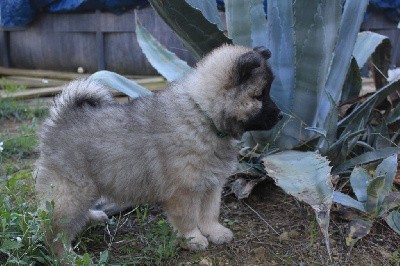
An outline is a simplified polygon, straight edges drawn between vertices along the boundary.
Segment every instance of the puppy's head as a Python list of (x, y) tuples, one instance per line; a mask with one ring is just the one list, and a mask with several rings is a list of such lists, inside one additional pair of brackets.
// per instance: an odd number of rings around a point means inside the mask
[(195, 92), (191, 95), (212, 118), (218, 129), (236, 138), (240, 138), (245, 131), (256, 130), (267, 130), (272, 128), (281, 118), (280, 110), (273, 101), (270, 96), (270, 88), (274, 77), (268, 61), (271, 55), (269, 50), (264, 47), (257, 47), (253, 49), (239, 46), (223, 46), (213, 51), (201, 61), (192, 75), (191, 90)]
[(271, 68), (267, 61), (271, 55), (270, 51), (264, 47), (258, 47), (238, 54), (231, 67), (230, 81), (225, 86), (225, 96), (224, 107), (221, 111), (222, 120), (221, 122), (222, 130), (239, 139), (245, 131), (258, 130), (270, 130), (281, 118), (281, 112), (270, 96), (270, 92), (271, 84), (274, 78)]

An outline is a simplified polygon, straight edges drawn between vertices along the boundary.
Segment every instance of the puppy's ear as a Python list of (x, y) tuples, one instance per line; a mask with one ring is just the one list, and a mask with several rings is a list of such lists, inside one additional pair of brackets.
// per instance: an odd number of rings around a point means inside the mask
[(251, 52), (247, 52), (239, 57), (237, 61), (237, 80), (238, 84), (242, 83), (248, 79), (251, 75), (252, 70), (261, 66), (263, 60), (262, 55), (261, 57), (259, 53)]
[(258, 46), (253, 49), (253, 50), (257, 52), (263, 56), (263, 58), (267, 60), (268, 59), (271, 57), (271, 53), (270, 50), (263, 46)]

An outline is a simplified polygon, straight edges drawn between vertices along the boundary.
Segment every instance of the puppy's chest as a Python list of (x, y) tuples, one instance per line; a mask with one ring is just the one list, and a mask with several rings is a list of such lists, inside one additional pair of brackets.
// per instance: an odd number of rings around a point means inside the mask
[(197, 150), (193, 150), (193, 152), (181, 157), (173, 162), (175, 170), (180, 176), (180, 180), (184, 186), (191, 187), (197, 189), (209, 189), (215, 187), (219, 187), (223, 186), (229, 176), (233, 174), (236, 169), (237, 163), (236, 154), (236, 150), (228, 146), (223, 148), (217, 149), (214, 147), (203, 147), (203, 149)]

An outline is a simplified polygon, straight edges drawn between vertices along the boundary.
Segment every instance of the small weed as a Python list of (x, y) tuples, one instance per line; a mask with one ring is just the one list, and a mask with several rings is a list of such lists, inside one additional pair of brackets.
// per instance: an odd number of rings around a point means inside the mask
[(316, 218), (313, 216), (312, 215), (313, 219), (311, 221), (309, 229), (310, 240), (310, 246), (314, 245), (317, 239), (318, 233), (318, 224)]
[(400, 252), (398, 251), (396, 251), (392, 253), (390, 259), (390, 260), (392, 263), (392, 265), (400, 265)]
[(136, 216), (137, 219), (141, 229), (145, 226), (147, 219), (148, 215), (148, 211), (149, 209), (147, 205), (143, 206), (139, 206), (135, 208), (135, 212)]
[(223, 224), (228, 226), (232, 226), (239, 223), (238, 222), (237, 220), (225, 219), (223, 220)]
[(177, 237), (176, 233), (172, 229), (169, 225), (164, 219), (159, 219), (156, 223), (152, 224), (150, 229), (146, 236), (148, 243), (145, 253), (151, 259), (150, 263), (153, 264), (160, 265), (164, 260), (175, 256), (180, 249), (180, 244), (183, 243), (184, 239)]

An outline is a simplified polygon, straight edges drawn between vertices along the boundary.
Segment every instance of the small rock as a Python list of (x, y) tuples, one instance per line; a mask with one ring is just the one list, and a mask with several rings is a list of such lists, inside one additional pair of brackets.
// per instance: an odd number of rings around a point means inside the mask
[(266, 262), (267, 260), (267, 250), (263, 247), (261, 246), (256, 248), (251, 252), (255, 254), (254, 255), (255, 260), (259, 263)]
[(387, 259), (393, 258), (392, 257), (392, 253), (390, 253), (384, 250), (379, 250), (379, 251), (382, 255), (384, 257)]
[(289, 239), (290, 238), (295, 239), (299, 239), (301, 235), (301, 233), (295, 230), (292, 230), (288, 232)]
[(211, 259), (207, 257), (204, 258), (200, 260), (202, 261), (199, 262), (199, 266), (211, 266), (213, 265)]
[(284, 232), (279, 236), (279, 240), (282, 241), (288, 241), (289, 239), (289, 233), (286, 231)]
[(77, 69), (77, 73), (81, 74), (85, 72), (85, 69), (82, 67), (78, 67)]

